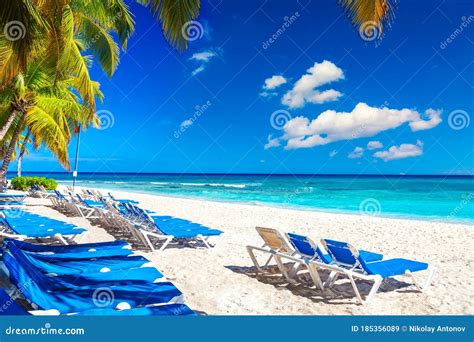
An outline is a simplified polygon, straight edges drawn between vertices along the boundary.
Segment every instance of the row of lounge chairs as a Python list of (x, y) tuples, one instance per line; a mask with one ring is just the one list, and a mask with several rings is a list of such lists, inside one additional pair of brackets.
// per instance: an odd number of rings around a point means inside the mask
[(73, 239), (82, 234), (88, 233), (86, 229), (78, 227), (75, 225), (32, 213), (21, 207), (6, 207), (0, 211), (0, 236), (18, 239), (22, 240), (30, 238), (30, 239), (45, 238), (54, 238), (66, 245), (68, 244), (67, 238)]
[(158, 250), (163, 250), (172, 243), (188, 243), (201, 244), (208, 248), (212, 247), (211, 238), (221, 235), (222, 231), (210, 228), (194, 222), (170, 216), (161, 216), (153, 212), (144, 210), (137, 206), (137, 202), (132, 200), (115, 198), (111, 193), (105, 196), (99, 192), (86, 190), (81, 194), (71, 194), (65, 195), (56, 190), (56, 195), (50, 198), (53, 204), (57, 209), (66, 211), (73, 215), (98, 220), (104, 226), (111, 229), (119, 230), (132, 237), (135, 242), (153, 251), (157, 251), (156, 244), (159, 244)]
[[(284, 234), (276, 229), (257, 227), (256, 230), (265, 243), (262, 247), (247, 246), (247, 250), (256, 268), (257, 273), (262, 272), (272, 259), (275, 261), (280, 272), (289, 282), (294, 283), (298, 272), (302, 269), (306, 269), (309, 273), (312, 280), (317, 289), (322, 290), (333, 286), (338, 277), (344, 276), (349, 279), (358, 301), (361, 304), (369, 302), (377, 292), (383, 280), (395, 276), (410, 276), (415, 286), (421, 291), (426, 290), (430, 285), (434, 275), (435, 268), (427, 263), (399, 258), (386, 260), (382, 254), (357, 249), (349, 243), (327, 239), (322, 239), (319, 245), (309, 237), (291, 233)], [(368, 281), (374, 283), (364, 301), (355, 281), (357, 279)], [(270, 255), (264, 266), (260, 265), (255, 254), (256, 250)], [(427, 275), (422, 285), (415, 279), (414, 272), (427, 271)], [(323, 283), (319, 274), (324, 271), (330, 272), (327, 280)], [(293, 265), (287, 270), (284, 260)]]
[[(16, 288), (10, 295), (0, 288), (0, 315), (175, 315), (195, 315), (193, 311), (183, 303), (183, 294), (170, 282), (144, 257), (133, 254), (130, 245), (122, 241), (62, 246), (37, 245), (6, 238), (2, 247), (3, 270)], [(27, 310), (16, 301), (20, 295), (29, 303), (31, 309)]]

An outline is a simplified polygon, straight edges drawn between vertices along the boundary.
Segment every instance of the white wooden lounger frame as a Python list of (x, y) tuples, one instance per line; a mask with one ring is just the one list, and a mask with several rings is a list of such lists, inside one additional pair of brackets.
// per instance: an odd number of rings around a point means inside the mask
[[(330, 265), (320, 262), (313, 261), (317, 268), (325, 269), (332, 271), (328, 279), (324, 285), (326, 287), (331, 287), (340, 275), (344, 275), (348, 277), (351, 283), (353, 289), (360, 304), (367, 304), (374, 297), (382, 283), (383, 279), (380, 275), (370, 275), (365, 273), (358, 262), (354, 265), (346, 265), (342, 263), (335, 263)], [(428, 265), (427, 271), (429, 272), (422, 286), (412, 273), (406, 269), (404, 276), (407, 276), (411, 278), (413, 283), (419, 291), (424, 292), (429, 288), (436, 270), (432, 265)], [(360, 279), (373, 282), (371, 289), (366, 297), (365, 301), (363, 300), (359, 290), (355, 282), (355, 279)], [(350, 245), (348, 245), (349, 249), (356, 260), (358, 259), (359, 253), (357, 249)], [(322, 238), (321, 243), (328, 252), (325, 240)]]

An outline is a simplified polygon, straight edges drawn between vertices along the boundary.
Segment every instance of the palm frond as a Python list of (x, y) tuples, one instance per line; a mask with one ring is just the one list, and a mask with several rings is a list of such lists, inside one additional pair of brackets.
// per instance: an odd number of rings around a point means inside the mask
[(196, 19), (199, 15), (200, 11), (200, 0), (137, 0), (138, 3), (150, 7), (151, 11), (155, 18), (159, 20), (162, 27), (163, 35), (170, 45), (181, 51), (186, 50), (188, 46), (188, 41), (183, 33), (186, 23)]
[[(390, 26), (394, 19), (397, 4), (397, 0), (338, 0), (338, 1), (353, 24), (360, 32), (365, 31), (366, 34), (370, 35), (375, 34), (377, 38), (381, 38), (386, 30)], [(374, 32), (370, 32), (371, 29)]]

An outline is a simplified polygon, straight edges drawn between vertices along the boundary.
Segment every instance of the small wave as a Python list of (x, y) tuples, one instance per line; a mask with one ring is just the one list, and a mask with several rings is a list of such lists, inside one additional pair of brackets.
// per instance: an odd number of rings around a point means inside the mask
[(165, 182), (151, 182), (149, 183), (154, 185), (175, 186), (184, 186), (205, 187), (217, 187), (236, 188), (245, 188), (247, 184), (239, 184), (219, 183), (185, 183)]

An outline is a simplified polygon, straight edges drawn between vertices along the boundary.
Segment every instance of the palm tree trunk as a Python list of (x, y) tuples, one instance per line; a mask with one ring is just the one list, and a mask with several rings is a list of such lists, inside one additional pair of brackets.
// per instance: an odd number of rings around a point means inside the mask
[(26, 145), (27, 145), (30, 134), (30, 130), (28, 129), (27, 133), (23, 141), (19, 156), (17, 162), (17, 176), (20, 177), (21, 177), (21, 173), (22, 161), (23, 156), (26, 150)]
[(0, 131), (0, 141), (2, 141), (12, 124), (15, 118), (20, 112), (17, 110), (13, 110), (10, 116), (7, 120), (7, 121)]
[(2, 165), (0, 169), (0, 185), (6, 185), (6, 176), (9, 165), (11, 161), (12, 156), (16, 146), (23, 126), (23, 122), (27, 112), (22, 112), (21, 117), (19, 121), (11, 138), (7, 151), (5, 151), (4, 158)]

